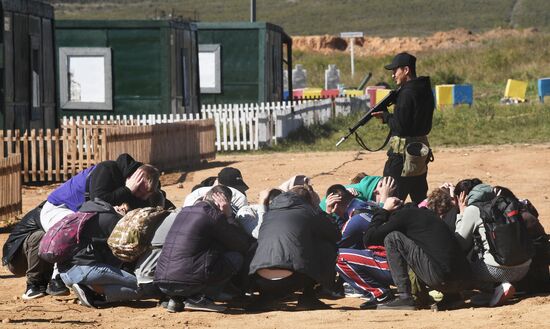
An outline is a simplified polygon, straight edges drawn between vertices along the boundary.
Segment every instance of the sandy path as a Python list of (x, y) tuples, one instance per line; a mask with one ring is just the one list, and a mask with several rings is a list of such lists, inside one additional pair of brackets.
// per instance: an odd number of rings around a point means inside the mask
[[(244, 314), (237, 309), (231, 314), (215, 314), (185, 312), (176, 314), (170, 314), (148, 301), (99, 310), (89, 309), (76, 305), (71, 297), (56, 299), (49, 297), (27, 302), (20, 299), (26, 280), (11, 277), (4, 267), (0, 273), (0, 327), (51, 328), (67, 328), (76, 324), (80, 327), (129, 328), (334, 328), (438, 328), (444, 326), (448, 328), (515, 327), (536, 328), (550, 328), (550, 296), (531, 297), (513, 304), (494, 309), (482, 308), (469, 308), (448, 312), (417, 311), (413, 312), (397, 311), (361, 311), (356, 308), (362, 302), (358, 299), (346, 299), (330, 302), (334, 310), (302, 312), (279, 311), (257, 314)], [(430, 165), (429, 180), (430, 186), (434, 187), (445, 181), (455, 182), (460, 178), (477, 177), (488, 183), (508, 186), (518, 195), (529, 199), (537, 206), (546, 227), (550, 229), (550, 144), (541, 145), (490, 146), (454, 149), (435, 149), (436, 161)], [(222, 155), (205, 168), (185, 174), (183, 183), (165, 186), (168, 196), (175, 204), (180, 205), (192, 186), (208, 176), (216, 175), (222, 166), (230, 165), (239, 168), (243, 173), (245, 181), (251, 188), (248, 194), (251, 201), (255, 201), (261, 189), (278, 185), (292, 175), (302, 173), (313, 177), (314, 188), (321, 193), (330, 185), (337, 182), (347, 183), (357, 172), (364, 171), (370, 174), (381, 174), (385, 157), (384, 153), (342, 152), (246, 155)], [(45, 197), (51, 187), (25, 189), (24, 207), (27, 211)], [(182, 175), (170, 174), (162, 178), (166, 182), (174, 182)], [(4, 241), (7, 234), (1, 234), (0, 241)]]

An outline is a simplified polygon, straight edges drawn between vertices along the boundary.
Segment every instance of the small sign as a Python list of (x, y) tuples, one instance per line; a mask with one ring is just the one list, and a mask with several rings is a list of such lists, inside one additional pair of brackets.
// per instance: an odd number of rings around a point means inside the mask
[(341, 32), (340, 35), (341, 38), (346, 38), (363, 37), (364, 35), (364, 33), (362, 32)]

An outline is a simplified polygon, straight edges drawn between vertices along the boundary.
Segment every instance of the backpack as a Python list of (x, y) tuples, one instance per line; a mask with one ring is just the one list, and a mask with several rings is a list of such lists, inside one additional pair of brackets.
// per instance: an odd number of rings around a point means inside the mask
[(135, 209), (127, 213), (116, 225), (108, 239), (107, 243), (113, 254), (118, 258), (125, 262), (132, 262), (135, 260), (149, 248), (155, 231), (160, 224), (171, 212), (160, 207), (147, 207), (145, 208)]
[(498, 264), (506, 266), (513, 266), (522, 264), (532, 258), (534, 254), (534, 249), (532, 241), (529, 237), (525, 223), (521, 214), (521, 205), (518, 199), (511, 196), (506, 196), (500, 195), (489, 201), (477, 203), (473, 203), (480, 209), (481, 218), (486, 231), (486, 236), (489, 246), (489, 251)]
[(47, 231), (40, 242), (38, 255), (42, 259), (51, 263), (62, 263), (72, 257), (80, 248), (80, 236), (85, 224), (97, 214), (94, 212), (78, 212), (68, 215), (58, 222)]

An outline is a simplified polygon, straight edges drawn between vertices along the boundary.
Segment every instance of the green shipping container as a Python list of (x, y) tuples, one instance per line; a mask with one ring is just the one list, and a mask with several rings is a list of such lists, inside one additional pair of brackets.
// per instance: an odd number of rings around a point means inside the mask
[[(282, 101), (284, 93), (284, 70), (288, 71), (288, 82), (292, 81), (291, 71), (292, 65), (292, 40), (279, 26), (263, 22), (234, 22), (220, 23), (198, 22), (199, 57), (201, 92), (201, 100), (203, 104), (246, 103), (251, 103)], [(293, 90), (290, 82), (286, 90)]]
[(53, 28), (54, 12), (52, 6), (40, 2), (27, 0), (1, 0), (0, 9), (3, 21), (3, 32), (0, 37), (0, 129), (12, 130), (17, 129), (22, 130), (52, 128), (56, 127), (55, 112), (54, 41)]
[(55, 26), (59, 90), (58, 117), (81, 115), (128, 115), (196, 113), (200, 111), (197, 32), (195, 24), (181, 21), (106, 21), (69, 20), (57, 21)]

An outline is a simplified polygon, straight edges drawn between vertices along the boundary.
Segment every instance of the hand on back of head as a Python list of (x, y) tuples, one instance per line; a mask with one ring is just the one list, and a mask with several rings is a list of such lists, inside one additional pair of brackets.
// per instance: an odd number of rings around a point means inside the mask
[(382, 177), (379, 182), (377, 187), (374, 192), (376, 197), (376, 201), (379, 202), (385, 203), (387, 199), (395, 193), (396, 187), (394, 179), (392, 177), (386, 176), (387, 177)]
[(390, 212), (398, 209), (402, 207), (403, 203), (403, 201), (396, 197), (388, 197), (384, 203), (384, 204), (383, 208), (388, 211), (390, 211)]

